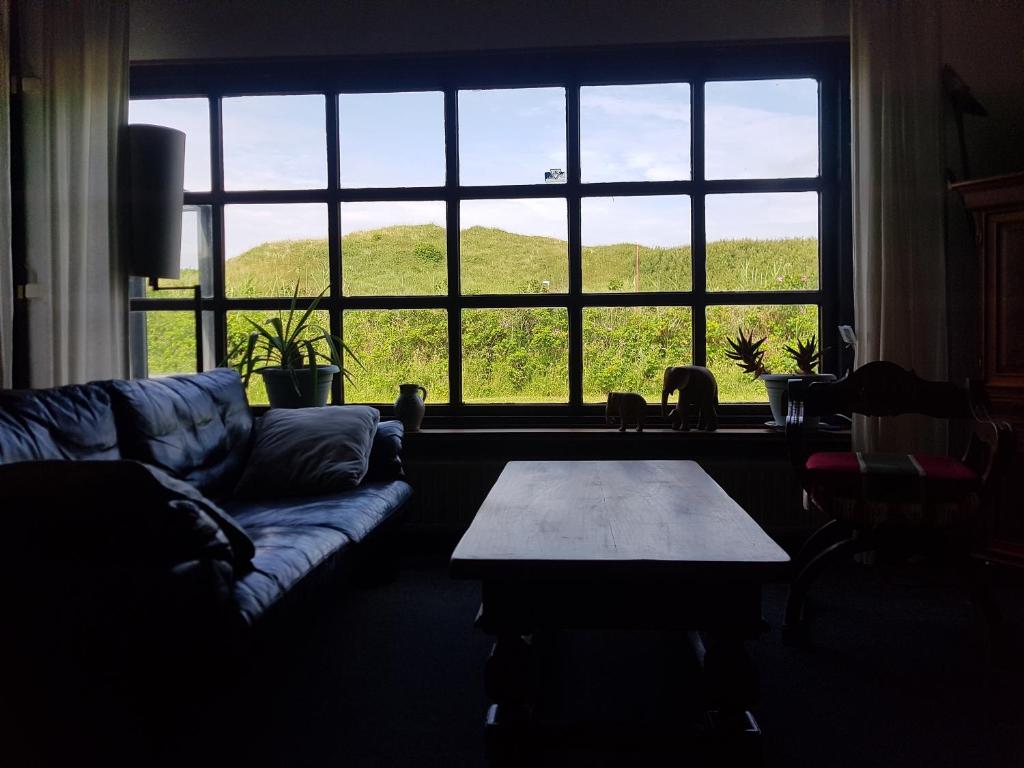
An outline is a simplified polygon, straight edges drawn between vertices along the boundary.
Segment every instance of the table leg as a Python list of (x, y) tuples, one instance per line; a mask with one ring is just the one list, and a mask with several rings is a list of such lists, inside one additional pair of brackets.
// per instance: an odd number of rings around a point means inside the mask
[(534, 651), (528, 638), (511, 631), (503, 631), (498, 634), (485, 668), (485, 693), (494, 702), (488, 709), (485, 724), (485, 748), (488, 760), (493, 765), (512, 763), (525, 752), (530, 735), (530, 725), (533, 713), (535, 685)]
[(761, 764), (761, 731), (749, 708), (755, 704), (759, 694), (759, 683), (756, 669), (746, 652), (744, 635), (724, 631), (713, 633), (691, 633), (691, 642), (703, 667), (707, 695), (711, 708), (707, 715), (713, 741), (714, 752), (722, 765), (757, 766)]

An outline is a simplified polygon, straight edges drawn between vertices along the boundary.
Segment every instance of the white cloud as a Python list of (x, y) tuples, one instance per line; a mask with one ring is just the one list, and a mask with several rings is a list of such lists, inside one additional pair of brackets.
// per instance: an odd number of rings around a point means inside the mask
[[(633, 118), (650, 118), (690, 125), (689, 87), (678, 88), (674, 95), (679, 101), (674, 104), (647, 98), (638, 98), (628, 94), (627, 89), (644, 89), (652, 86), (614, 86), (614, 92), (623, 95), (599, 95), (593, 92), (604, 88), (585, 88), (582, 97), (581, 109), (591, 110), (618, 117), (627, 116)], [(653, 86), (658, 89), (670, 88), (674, 86)]]
[(647, 246), (669, 247), (689, 244), (691, 240), (691, 206), (688, 196), (651, 196), (625, 197), (584, 198), (582, 202), (582, 242), (584, 246), (603, 245), (621, 243), (637, 243)]
[(463, 201), (460, 214), (460, 228), (467, 229), (474, 226), (495, 227), (522, 234), (538, 235), (563, 239), (567, 239), (567, 206), (564, 199), (529, 199), (501, 200), (481, 200)]
[(688, 85), (662, 85), (608, 86), (581, 88), (581, 150), (582, 178), (586, 182), (632, 181), (689, 179), (690, 175), (690, 96)]
[(186, 135), (185, 174), (185, 189), (192, 191), (209, 191), (211, 187), (210, 155), (209, 104), (206, 98), (132, 100), (129, 105), (129, 122), (162, 125), (183, 131)]
[(398, 225), (412, 225), (433, 224), (444, 228), (446, 224), (446, 207), (444, 201), (401, 201), (397, 202), (356, 202), (342, 203), (341, 224), (343, 236), (350, 233)]
[(323, 96), (267, 96), (226, 98), (223, 102), (225, 188), (234, 190), (307, 189), (325, 188), (327, 179), (326, 157), (325, 107)]
[(813, 116), (788, 114), (740, 106), (721, 105), (708, 108), (706, 114), (706, 146), (705, 169), (707, 178), (722, 179), (805, 177), (818, 175), (818, 129), (817, 118)]
[(327, 208), (325, 204), (304, 204), (293, 204), (225, 205), (225, 256), (228, 260), (264, 242), (295, 239), (328, 239)]
[(708, 241), (743, 238), (756, 238), (773, 239), (795, 237), (818, 237), (818, 195), (813, 192), (796, 193), (770, 193), (707, 195), (705, 204), (707, 220), (706, 231)]

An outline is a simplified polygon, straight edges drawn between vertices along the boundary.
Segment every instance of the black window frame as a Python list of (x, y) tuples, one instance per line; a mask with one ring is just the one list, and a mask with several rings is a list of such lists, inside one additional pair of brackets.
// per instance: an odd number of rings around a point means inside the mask
[[(594, 306), (686, 306), (692, 310), (693, 365), (706, 363), (706, 307), (715, 305), (812, 304), (818, 307), (825, 371), (839, 373), (845, 361), (836, 326), (852, 322), (851, 214), (850, 210), (849, 45), (846, 40), (808, 43), (649, 46), (401, 56), (367, 56), (324, 59), (132, 64), (130, 79), (131, 99), (203, 97), (209, 99), (211, 191), (185, 193), (185, 205), (210, 205), (213, 261), (212, 295), (202, 297), (202, 308), (212, 323), (213, 349), (206, 364), (225, 359), (227, 312), (241, 310), (274, 310), (288, 307), (289, 298), (234, 299), (225, 297), (224, 206), (235, 203), (327, 203), (330, 287), (320, 306), (329, 312), (332, 332), (341, 335), (344, 310), (441, 308), (448, 312), (449, 404), (432, 404), (426, 420), (435, 425), (558, 425), (591, 423), (600, 417), (604, 406), (583, 402), (583, 308)], [(704, 84), (711, 81), (810, 78), (819, 81), (819, 176), (809, 178), (704, 180)], [(717, 192), (817, 192), (819, 201), (819, 285), (816, 291), (710, 292), (706, 290), (704, 196)], [(582, 183), (580, 178), (579, 101), (581, 86), (688, 82), (691, 96), (691, 179), (679, 181)], [(581, 198), (593, 196), (683, 194), (689, 196), (693, 229), (691, 246), (693, 284), (689, 292), (639, 293), (582, 293)], [(458, 91), (470, 88), (565, 87), (567, 169), (565, 184), (458, 186)], [(569, 289), (566, 294), (461, 295), (459, 288), (459, 202), (467, 199), (566, 198), (568, 210)], [(561, 306), (568, 309), (568, 404), (504, 405), (462, 404), (461, 309)], [(443, 91), (447, 177), (444, 186), (405, 188), (349, 188), (340, 186), (338, 94), (345, 93)], [(446, 202), (448, 293), (435, 296), (342, 296), (340, 210), (343, 201), (440, 200)], [(221, 100), (238, 95), (318, 94), (324, 96), (328, 171), (327, 188), (318, 190), (224, 191)], [(768, 413), (767, 404), (721, 404), (723, 424), (762, 422)], [(131, 311), (192, 311), (189, 299), (132, 297)], [(343, 403), (343, 381), (337, 376), (331, 401)]]

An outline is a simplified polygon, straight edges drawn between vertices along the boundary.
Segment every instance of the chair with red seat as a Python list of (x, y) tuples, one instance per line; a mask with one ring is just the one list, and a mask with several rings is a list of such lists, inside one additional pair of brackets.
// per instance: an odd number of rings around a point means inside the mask
[[(891, 362), (875, 362), (864, 365), (838, 382), (790, 382), (787, 439), (791, 460), (803, 491), (806, 505), (830, 519), (809, 537), (794, 561), (794, 573), (786, 608), (784, 636), (789, 642), (802, 639), (804, 598), (811, 583), (826, 568), (857, 553), (872, 550), (885, 543), (922, 544), (939, 536), (960, 565), (964, 565), (984, 525), (986, 492), (992, 477), (1012, 449), (1012, 434), (1008, 425), (990, 420), (977, 387), (927, 381)], [(913, 414), (967, 422), (970, 428), (969, 444), (962, 456), (849, 452), (811, 452), (805, 447), (821, 416), (857, 413), (879, 417)]]

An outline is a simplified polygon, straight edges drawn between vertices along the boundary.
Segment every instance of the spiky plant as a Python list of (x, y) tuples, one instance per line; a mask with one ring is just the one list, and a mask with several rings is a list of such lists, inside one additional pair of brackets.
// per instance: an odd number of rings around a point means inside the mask
[(820, 363), (823, 352), (817, 345), (816, 338), (813, 334), (806, 342), (797, 337), (795, 347), (785, 346), (785, 351), (793, 360), (799, 373), (813, 376), (815, 367)]
[(761, 348), (767, 337), (754, 341), (752, 332), (746, 335), (740, 326), (738, 340), (726, 337), (732, 351), (726, 351), (727, 357), (735, 361), (738, 366), (745, 372), (751, 374), (755, 379), (768, 372), (763, 363), (764, 352)]

